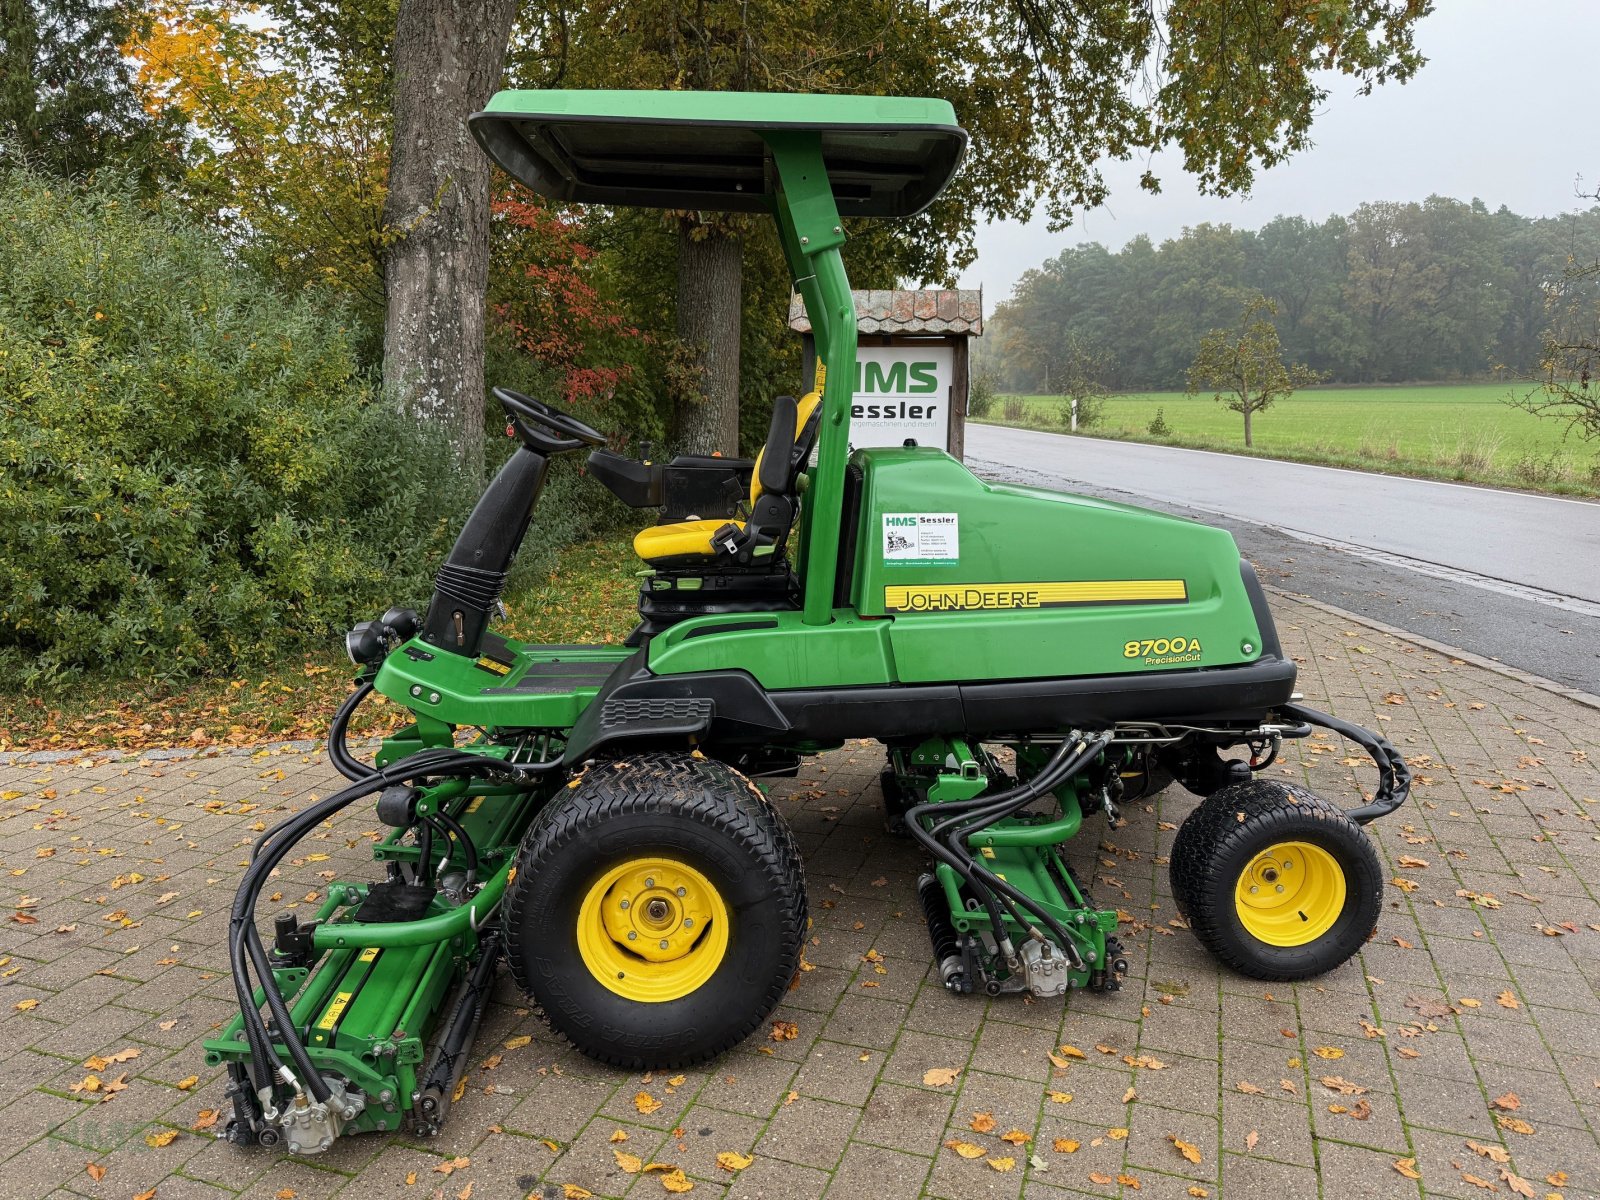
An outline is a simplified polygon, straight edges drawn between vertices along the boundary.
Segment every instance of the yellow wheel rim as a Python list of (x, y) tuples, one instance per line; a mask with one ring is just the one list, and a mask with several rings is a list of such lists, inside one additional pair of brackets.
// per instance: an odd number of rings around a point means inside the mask
[(1238, 878), (1235, 891), (1236, 911), (1245, 930), (1260, 941), (1275, 946), (1289, 947), (1307, 945), (1328, 932), (1343, 911), (1346, 895), (1346, 883), (1343, 871), (1333, 856), (1321, 847), (1302, 841), (1287, 841), (1269, 846), (1253, 858)]
[(716, 887), (698, 870), (678, 860), (655, 856), (630, 859), (610, 869), (587, 890), (577, 915), (577, 944), (584, 963), (600, 984), (626, 999), (648, 1003), (664, 1003), (690, 994), (712, 977), (725, 956), (730, 936), (728, 911)]

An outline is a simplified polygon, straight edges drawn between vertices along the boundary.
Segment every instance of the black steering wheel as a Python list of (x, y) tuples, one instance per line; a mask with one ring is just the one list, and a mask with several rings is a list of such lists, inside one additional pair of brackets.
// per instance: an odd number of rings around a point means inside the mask
[(601, 447), (607, 444), (607, 438), (588, 424), (517, 391), (496, 386), (492, 393), (506, 410), (526, 446), (543, 453), (550, 454), (579, 449), (584, 446)]

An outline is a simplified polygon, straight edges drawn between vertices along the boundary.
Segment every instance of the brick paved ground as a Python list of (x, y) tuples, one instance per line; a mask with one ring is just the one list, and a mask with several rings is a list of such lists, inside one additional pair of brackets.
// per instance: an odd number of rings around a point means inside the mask
[[(191, 1128), (222, 1100), (220, 1073), (204, 1067), (198, 1044), (232, 1013), (222, 935), (250, 825), (325, 792), (335, 776), (319, 755), (296, 750), (188, 761), (0, 765), (0, 857), (18, 914), (4, 925), (0, 969), (0, 1197), (321, 1197), (561, 1195), (566, 1183), (609, 1197), (666, 1195), (657, 1176), (621, 1172), (611, 1139), (622, 1129), (627, 1152), (683, 1167), (699, 1196), (1042, 1197), (1088, 1195), (1338, 1197), (1600, 1196), (1600, 837), (1587, 812), (1600, 804), (1600, 715), (1593, 709), (1291, 602), (1276, 602), (1285, 646), (1299, 659), (1307, 698), (1353, 719), (1380, 723), (1419, 772), (1415, 803), (1374, 829), (1393, 884), (1378, 934), (1356, 962), (1309, 985), (1268, 987), (1218, 971), (1173, 918), (1163, 856), (1193, 799), (1175, 788), (1134, 812), (1081, 867), (1096, 871), (1096, 895), (1123, 908), (1133, 976), (1121, 995), (1074, 995), (1068, 1005), (949, 997), (928, 979), (929, 950), (914, 893), (918, 854), (879, 828), (876, 749), (851, 745), (773, 791), (805, 846), (815, 928), (807, 972), (777, 1015), (799, 1028), (794, 1041), (755, 1041), (676, 1082), (600, 1069), (563, 1048), (504, 982), (479, 1044), (480, 1059), (526, 1033), (494, 1071), (475, 1070), (443, 1137), (426, 1145), (368, 1135), (308, 1164), (231, 1148)], [(371, 818), (347, 814), (282, 885), (288, 901), (323, 888), (335, 869), (361, 877)], [(1353, 795), (1348, 752), (1312, 741), (1281, 769), (1336, 797)], [(127, 1085), (102, 1103), (81, 1086), (89, 1055), (139, 1051), (98, 1075)], [(723, 1150), (754, 1156), (737, 1176), (716, 1166)], [(924, 1086), (929, 1068), (960, 1068), (952, 1085)], [(1335, 1074), (1365, 1091), (1341, 1096), (1319, 1081)], [(1049, 1058), (1065, 1042), (1083, 1051), (1062, 1069)], [(982, 1147), (974, 1161), (942, 1146), (953, 1139)], [(641, 1116), (632, 1100), (643, 1089), (663, 1105)], [(458, 1155), (471, 1161), (446, 1177), (435, 1169)], [(1014, 1128), (1031, 1139), (1020, 1149), (999, 1139)], [(978, 1113), (993, 1115), (989, 1134), (969, 1127)], [(1511, 1092), (1518, 1106), (1498, 1113), (1492, 1103)]]

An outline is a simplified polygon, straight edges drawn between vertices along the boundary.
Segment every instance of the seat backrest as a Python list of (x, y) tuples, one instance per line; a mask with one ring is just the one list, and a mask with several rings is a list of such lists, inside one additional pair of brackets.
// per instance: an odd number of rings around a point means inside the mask
[(797, 473), (809, 455), (815, 440), (820, 414), (821, 394), (813, 390), (797, 402), (792, 397), (780, 396), (775, 400), (772, 421), (767, 442), (754, 461), (749, 496), (751, 506), (766, 492), (789, 492), (793, 487)]

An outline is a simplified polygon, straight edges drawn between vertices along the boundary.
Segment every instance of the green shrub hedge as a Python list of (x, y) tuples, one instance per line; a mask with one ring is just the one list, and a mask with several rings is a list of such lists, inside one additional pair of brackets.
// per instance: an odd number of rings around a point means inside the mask
[(431, 574), (477, 487), (459, 479), (442, 442), (396, 416), (357, 366), (354, 332), (308, 297), (288, 298), (231, 260), (207, 234), (142, 205), (129, 190), (72, 186), (15, 168), (0, 175), (0, 675), (31, 684), (65, 681), (84, 669), (165, 677), (224, 670), (327, 637), (395, 602), (425, 602)]

